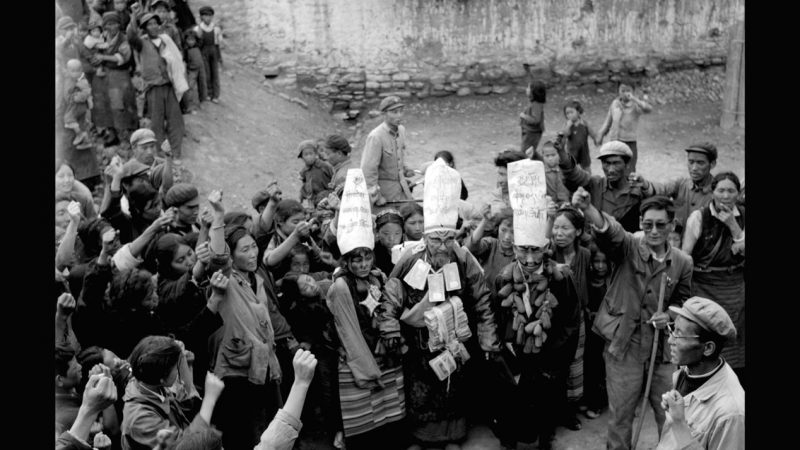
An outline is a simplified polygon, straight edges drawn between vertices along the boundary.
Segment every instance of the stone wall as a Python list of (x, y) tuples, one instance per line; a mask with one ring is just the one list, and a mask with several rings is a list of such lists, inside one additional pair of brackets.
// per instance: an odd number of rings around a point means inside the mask
[(527, 83), (529, 76), (541, 78), (551, 85), (562, 83), (582, 84), (615, 81), (622, 75), (643, 76), (673, 70), (723, 64), (727, 53), (729, 29), (744, 14), (744, 0), (221, 0), (216, 6), (225, 23), (226, 33), (247, 44), (244, 60), (260, 67), (269, 76), (277, 75), (276, 83), (324, 98), (337, 110), (357, 110), (388, 95), (421, 98), (435, 96), (503, 93)]

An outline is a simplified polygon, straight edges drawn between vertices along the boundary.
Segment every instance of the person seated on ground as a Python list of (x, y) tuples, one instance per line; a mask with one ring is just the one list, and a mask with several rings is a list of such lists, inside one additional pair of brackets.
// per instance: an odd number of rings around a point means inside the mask
[(147, 336), (138, 343), (129, 357), (134, 378), (128, 384), (125, 390), (122, 429), (122, 450), (146, 448), (150, 449), (158, 443), (157, 435), (160, 430), (167, 428), (178, 440), (192, 422), (200, 422), (204, 426), (209, 427), (214, 407), (224, 387), (224, 383), (212, 374), (208, 372), (205, 379), (205, 395), (198, 410), (197, 405), (200, 401), (199, 395), (194, 386), (192, 371), (188, 368), (186, 352), (181, 342), (165, 336)]
[(88, 444), (91, 429), (97, 414), (114, 404), (117, 398), (116, 386), (110, 377), (100, 373), (91, 376), (86, 386), (77, 414), (71, 427), (59, 435), (55, 445), (56, 450), (90, 450), (94, 447)]
[(693, 297), (686, 300), (681, 307), (670, 306), (669, 310), (677, 315), (669, 328), (669, 342), (672, 363), (680, 367), (673, 376), (674, 389), (662, 395), (662, 406), (668, 416), (656, 450), (680, 449), (733, 450), (745, 448), (745, 393), (733, 370), (721, 356), (724, 346), (735, 339), (737, 332), (732, 320), (721, 306), (713, 301), (702, 297)]
[(253, 450), (288, 450), (292, 449), (302, 427), (302, 423), (299, 419), (305, 402), (305, 397), (315, 373), (317, 361), (313, 353), (303, 350), (298, 350), (293, 359), (293, 366), (295, 375), (291, 390), (283, 407), (279, 409), (275, 416), (261, 436), (259, 444)]

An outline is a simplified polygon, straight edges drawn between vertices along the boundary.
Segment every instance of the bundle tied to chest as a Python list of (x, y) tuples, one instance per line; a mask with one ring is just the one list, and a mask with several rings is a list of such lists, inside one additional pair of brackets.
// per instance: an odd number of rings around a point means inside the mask
[[(519, 263), (515, 262), (506, 267), (499, 276), (502, 286), (498, 292), (498, 296), (502, 299), (500, 305), (509, 310), (513, 319), (508, 323), (505, 332), (506, 339), (511, 340), (516, 344), (523, 347), (523, 353), (539, 353), (547, 338), (547, 332), (551, 327), (551, 321), (553, 310), (558, 304), (556, 297), (549, 291), (547, 271), (525, 275)], [(561, 273), (556, 270), (553, 274), (558, 277)]]

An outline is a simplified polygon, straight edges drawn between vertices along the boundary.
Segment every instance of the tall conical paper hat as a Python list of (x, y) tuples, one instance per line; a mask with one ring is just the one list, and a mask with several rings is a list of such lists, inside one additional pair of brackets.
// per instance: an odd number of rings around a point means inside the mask
[(364, 247), (373, 249), (375, 240), (373, 230), (370, 199), (363, 173), (360, 168), (352, 168), (347, 171), (339, 213), (338, 222), (336, 230), (337, 243), (342, 256), (355, 248)]
[(509, 200), (514, 213), (513, 221), (514, 237), (514, 244), (521, 246), (529, 246), (544, 247), (548, 241), (546, 237), (547, 223), (546, 182), (544, 164), (540, 161), (529, 160), (525, 159), (511, 163), (507, 166), (509, 193)]
[(455, 230), (458, 218), (458, 203), (461, 191), (461, 178), (458, 172), (447, 165), (443, 159), (439, 158), (427, 168), (425, 173), (423, 209), (424, 213), (424, 233), (439, 231)]

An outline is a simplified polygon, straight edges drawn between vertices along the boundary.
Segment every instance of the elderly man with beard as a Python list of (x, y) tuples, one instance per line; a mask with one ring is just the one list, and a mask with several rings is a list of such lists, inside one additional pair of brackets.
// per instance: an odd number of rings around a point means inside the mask
[[(422, 243), (405, 254), (395, 266), (385, 287), (385, 294), (378, 320), (384, 342), (397, 342), (400, 336), (407, 350), (403, 356), (407, 416), (413, 438), (420, 445), (450, 446), (466, 437), (466, 419), (464, 413), (471, 399), (469, 392), (465, 390), (470, 363), (451, 373), (445, 380), (440, 380), (429, 363), (445, 353), (429, 351), (429, 333), (423, 318), (425, 312), (445, 303), (432, 303), (429, 298), (431, 282), (420, 284), (410, 272), (420, 273), (419, 268), (424, 268), (423, 279), (431, 273), (434, 278), (448, 263), (455, 263), (459, 288), (442, 294), (451, 301), (457, 296), (461, 301), (471, 335), (463, 344), (472, 358), (499, 359), (499, 343), (494, 316), (490, 303), (490, 293), (479, 265), (466, 249), (459, 246), (456, 241), (457, 200), (460, 194), (460, 178), (455, 170), (445, 166), (444, 161), (438, 160), (426, 172), (425, 195), (425, 234)], [(450, 177), (449, 189), (441, 189), (434, 180), (441, 180), (443, 176)], [(431, 207), (434, 202), (445, 206), (446, 213), (438, 214)], [(450, 290), (453, 279), (444, 282)]]
[[(110, 201), (106, 209), (101, 212), (101, 216), (107, 220), (115, 229), (119, 230), (120, 242), (124, 244), (132, 241), (142, 233), (161, 213), (162, 198), (164, 194), (163, 185), (161, 190), (155, 188), (148, 175), (149, 168), (137, 160), (132, 159), (123, 165), (110, 164), (107, 169), (112, 178), (110, 189)], [(123, 193), (127, 199), (129, 207), (129, 215), (122, 211), (120, 204)]]

